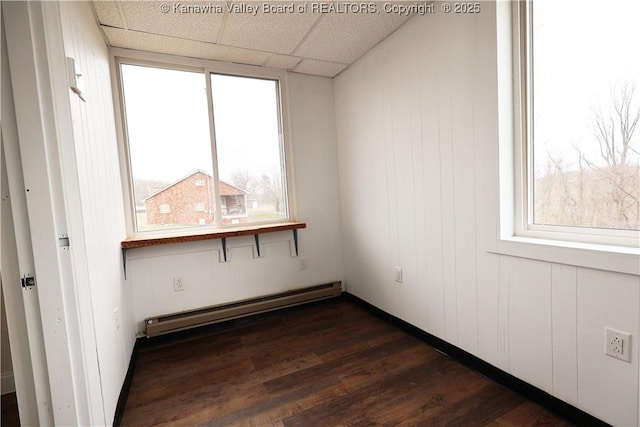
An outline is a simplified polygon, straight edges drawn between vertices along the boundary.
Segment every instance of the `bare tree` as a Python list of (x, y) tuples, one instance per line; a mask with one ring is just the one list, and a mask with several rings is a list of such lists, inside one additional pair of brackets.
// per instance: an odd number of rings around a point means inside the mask
[(638, 140), (636, 132), (640, 122), (640, 107), (635, 95), (635, 87), (630, 84), (624, 84), (610, 91), (610, 102), (608, 108), (593, 109), (592, 130), (599, 153), (590, 157), (586, 141), (581, 144), (574, 144), (575, 160), (576, 168), (569, 168), (562, 157), (554, 156), (547, 152), (547, 173), (536, 181), (536, 216), (544, 223), (614, 228), (640, 229), (640, 153), (637, 148)]
[(237, 187), (245, 191), (250, 194), (254, 192), (259, 184), (256, 181), (247, 170), (238, 170), (232, 174), (232, 184)]
[[(640, 109), (634, 104), (635, 85), (627, 84), (623, 84), (617, 90), (613, 90), (611, 94), (611, 101), (612, 111), (605, 115), (601, 110), (594, 111), (594, 125), (593, 132), (599, 144), (601, 156), (609, 167), (626, 166), (628, 155), (630, 150), (637, 152), (632, 146), (633, 142), (633, 137), (640, 120)], [(620, 140), (616, 137), (619, 132)]]
[(633, 164), (630, 160), (630, 153), (637, 154), (638, 152), (634, 146), (634, 136), (640, 120), (640, 108), (635, 101), (635, 86), (631, 84), (624, 84), (611, 92), (611, 106), (608, 112), (604, 113), (600, 110), (594, 111), (594, 121), (593, 132), (599, 144), (601, 158), (605, 161), (604, 166), (598, 166), (594, 163), (588, 162), (591, 168), (600, 172), (603, 177), (610, 184), (610, 197), (614, 204), (617, 227), (638, 228), (638, 217), (637, 213), (640, 209), (640, 196), (638, 192), (638, 160)]
[(282, 188), (282, 183), (281, 179), (279, 175), (274, 172), (270, 178), (268, 175), (262, 175), (260, 184), (264, 197), (271, 203), (273, 203), (276, 212), (280, 213), (281, 209), (281, 205), (283, 193)]
[[(541, 204), (548, 206), (555, 206), (556, 208), (547, 213), (547, 217), (551, 223), (560, 223), (568, 225), (582, 224), (582, 192), (576, 192), (571, 177), (572, 173), (567, 170), (562, 158), (558, 156), (554, 156), (547, 150), (548, 168), (550, 172), (546, 175), (551, 178), (542, 186), (547, 200)], [(569, 217), (566, 216), (569, 212)]]

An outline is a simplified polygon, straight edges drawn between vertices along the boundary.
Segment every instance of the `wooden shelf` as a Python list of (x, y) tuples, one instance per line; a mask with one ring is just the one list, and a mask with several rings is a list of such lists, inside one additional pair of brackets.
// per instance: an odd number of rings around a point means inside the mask
[(259, 234), (283, 231), (292, 231), (294, 240), (296, 257), (298, 253), (298, 241), (297, 230), (306, 228), (306, 222), (285, 222), (285, 223), (258, 225), (248, 225), (230, 228), (219, 229), (200, 233), (195, 233), (184, 235), (155, 235), (152, 237), (137, 237), (125, 239), (121, 243), (125, 273), (126, 278), (126, 254), (127, 250), (132, 249), (167, 244), (173, 244), (215, 239), (221, 239), (222, 243), (222, 249), (224, 260), (227, 261), (226, 239), (231, 237), (250, 236), (254, 236), (258, 256), (260, 256)]
[(231, 237), (238, 237), (243, 236), (256, 235), (273, 232), (294, 230), (306, 228), (306, 223), (302, 222), (288, 222), (284, 223), (263, 225), (247, 226), (220, 229), (203, 233), (195, 233), (187, 235), (174, 235), (128, 238), (121, 242), (121, 249), (128, 249), (167, 244), (171, 244), (216, 239), (225, 239)]

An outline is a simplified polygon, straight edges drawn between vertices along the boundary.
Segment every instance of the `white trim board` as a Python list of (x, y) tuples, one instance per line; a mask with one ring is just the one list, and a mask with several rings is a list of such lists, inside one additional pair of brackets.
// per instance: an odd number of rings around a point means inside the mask
[(2, 395), (14, 392), (16, 391), (14, 377), (13, 372), (7, 372), (1, 374), (0, 381), (0, 387)]

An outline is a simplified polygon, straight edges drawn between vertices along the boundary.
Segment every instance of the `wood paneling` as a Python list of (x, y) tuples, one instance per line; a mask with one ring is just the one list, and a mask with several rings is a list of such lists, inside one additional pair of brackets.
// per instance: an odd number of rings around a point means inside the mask
[(551, 264), (537, 261), (514, 258), (515, 274), (511, 276), (508, 283), (509, 307), (509, 361), (510, 373), (547, 392), (552, 394), (552, 336), (551, 313), (552, 306), (551, 295)]
[(425, 233), (419, 236), (421, 242), (427, 247), (425, 256), (418, 265), (424, 265), (426, 269), (425, 283), (421, 285), (426, 287), (425, 297), (421, 306), (427, 314), (427, 324), (425, 330), (441, 338), (445, 338), (446, 332), (445, 308), (444, 303), (444, 270), (442, 244), (443, 239), (442, 212), (440, 205), (443, 190), (441, 184), (441, 164), (439, 156), (439, 140), (432, 135), (439, 133), (439, 125), (438, 105), (433, 100), (438, 88), (438, 75), (437, 64), (433, 59), (439, 44), (437, 40), (430, 38), (425, 38), (423, 42), (424, 47), (419, 56), (420, 85), (419, 83), (420, 105), (419, 114), (416, 118), (422, 132), (420, 141), (422, 149), (419, 161), (415, 164), (422, 164), (423, 172), (422, 180), (416, 182), (418, 190), (422, 192), (425, 203), (423, 220), (425, 229)]
[[(636, 276), (619, 274), (597, 270), (577, 268), (577, 334), (578, 408), (589, 408), (594, 415), (614, 425), (634, 426), (638, 425), (638, 379), (639, 373), (638, 340), (634, 337), (640, 337), (640, 312), (638, 305), (640, 298), (640, 278)], [(631, 364), (604, 355), (604, 335), (606, 326), (632, 334), (631, 349)]]
[[(434, 139), (438, 141), (438, 152), (429, 153), (434, 156), (439, 156), (441, 189), (438, 204), (433, 208), (441, 210), (441, 223), (442, 241), (432, 243), (441, 247), (443, 264), (443, 285), (445, 321), (445, 339), (454, 345), (458, 345), (458, 314), (456, 272), (456, 249), (454, 171), (455, 166), (453, 133), (454, 107), (452, 103), (452, 93), (455, 89), (456, 82), (452, 80), (452, 57), (457, 54), (451, 51), (451, 41), (448, 37), (438, 44), (433, 56), (436, 64), (437, 82), (436, 92), (432, 96), (430, 102), (436, 104), (438, 121), (438, 128), (424, 135), (424, 139)], [(437, 22), (440, 28), (446, 26), (445, 22)], [(467, 141), (454, 142), (459, 146)]]
[[(228, 262), (221, 262), (221, 240), (206, 240), (158, 245), (127, 250), (127, 281), (133, 295), (132, 301), (134, 321), (138, 332), (143, 330), (143, 319), (171, 312), (194, 309), (325, 283), (342, 280), (342, 255), (339, 202), (333, 87), (332, 79), (290, 73), (282, 87), (282, 96), (288, 98), (285, 136), (290, 137), (290, 150), (285, 153), (295, 166), (287, 178), (296, 192), (290, 194), (297, 206), (294, 216), (305, 219), (305, 223), (291, 223), (280, 232), (276, 226), (271, 232), (260, 234), (261, 257), (255, 253), (255, 240), (253, 234), (227, 238)], [(301, 270), (293, 248), (293, 234), (290, 228), (301, 228), (305, 226), (304, 231), (299, 231), (299, 255), (307, 258), (307, 269)], [(183, 278), (184, 291), (174, 293), (173, 278)]]
[[(629, 364), (603, 356), (604, 326), (611, 326), (637, 335), (640, 302), (637, 269), (626, 274), (598, 271), (609, 263), (618, 268), (627, 255), (604, 256), (596, 251), (567, 249), (573, 256), (566, 256), (552, 246), (525, 245), (515, 256), (497, 255), (500, 225), (503, 232), (512, 231), (513, 218), (500, 217), (499, 197), (513, 193), (513, 184), (500, 168), (514, 160), (502, 147), (513, 143), (513, 133), (498, 112), (511, 115), (511, 99), (502, 80), (511, 78), (510, 69), (497, 69), (498, 60), (504, 61), (502, 50), (510, 43), (510, 27), (502, 22), (508, 3), (482, 2), (481, 13), (465, 16), (442, 14), (414, 18), (335, 78), (335, 89), (345, 273), (343, 279), (348, 292), (572, 404), (611, 423), (636, 425), (639, 411), (637, 357)], [(401, 285), (392, 281), (392, 266), (402, 266), (405, 280)], [(559, 265), (558, 256), (574, 265)], [(638, 340), (634, 338), (632, 352), (636, 352)], [(603, 398), (601, 389), (613, 390)]]
[(500, 276), (501, 259), (498, 255), (481, 253), (478, 259), (478, 276), (477, 280), (478, 292), (478, 323), (479, 357), (504, 371), (508, 370), (508, 354), (506, 348), (502, 345), (505, 340), (507, 318), (505, 302), (506, 298), (501, 299), (501, 282), (495, 278)]
[(425, 425), (532, 425), (538, 420), (550, 425), (569, 425), (514, 393), (499, 386), (349, 302), (339, 299), (276, 313), (235, 328), (202, 334), (150, 346), (140, 350), (122, 426), (145, 426), (165, 424), (191, 426), (203, 425), (214, 426)]
[(476, 233), (476, 199), (479, 195), (475, 187), (476, 178), (474, 122), (473, 89), (473, 73), (468, 72), (474, 65), (475, 38), (473, 33), (464, 30), (468, 27), (475, 25), (473, 16), (468, 15), (460, 17), (446, 16), (450, 19), (447, 23), (458, 36), (449, 39), (452, 123), (451, 133), (452, 137), (452, 155), (453, 183), (451, 194), (453, 201), (453, 217), (455, 229), (450, 238), (455, 243), (455, 269), (457, 317), (457, 329), (458, 345), (465, 350), (476, 355), (478, 350), (477, 298), (476, 278), (477, 274)]
[(122, 256), (118, 245), (126, 234), (120, 166), (111, 81), (110, 54), (101, 32), (96, 26), (91, 5), (83, 2), (59, 2), (65, 56), (73, 58), (83, 74), (86, 86), (84, 91), (86, 103), (63, 84), (70, 108), (73, 137), (64, 140), (62, 172), (71, 176), (66, 182), (77, 182), (78, 190), (70, 186), (65, 191), (65, 200), (68, 206), (67, 212), (75, 215), (68, 218), (73, 260), (73, 269), (78, 297), (77, 304), (81, 316), (74, 321), (81, 323), (84, 364), (87, 378), (91, 424), (111, 424), (135, 340), (130, 288), (123, 278)]
[(578, 383), (577, 376), (577, 273), (576, 267), (563, 265), (552, 264), (552, 302), (553, 356), (553, 395), (577, 406)]

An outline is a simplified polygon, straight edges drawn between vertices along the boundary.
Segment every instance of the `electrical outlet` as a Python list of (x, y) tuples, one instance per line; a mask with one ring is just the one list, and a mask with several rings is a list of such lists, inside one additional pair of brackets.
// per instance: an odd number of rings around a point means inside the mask
[(631, 362), (631, 334), (610, 328), (605, 328), (605, 354), (612, 357), (629, 362)]
[(182, 278), (175, 278), (173, 279), (174, 287), (174, 292), (184, 291), (185, 287), (184, 288), (184, 283)]
[(613, 353), (622, 355), (624, 353), (623, 350), (623, 339), (616, 335), (613, 338), (610, 342), (611, 350)]
[(395, 266), (394, 269), (394, 280), (399, 283), (402, 283), (402, 268), (398, 266)]
[(307, 258), (303, 256), (298, 258), (299, 262), (299, 269), (302, 270), (306, 270), (308, 267), (307, 262)]

